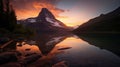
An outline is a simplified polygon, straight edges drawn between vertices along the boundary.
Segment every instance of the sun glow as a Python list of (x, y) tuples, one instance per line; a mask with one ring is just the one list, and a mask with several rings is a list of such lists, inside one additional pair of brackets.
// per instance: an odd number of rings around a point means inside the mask
[[(86, 21), (84, 20), (79, 20), (78, 17), (74, 17), (64, 16), (66, 17), (62, 16), (56, 16), (55, 14), (55, 17), (66, 25), (69, 26), (73, 27), (76, 26), (80, 25), (84, 22)], [(36, 17), (40, 11), (39, 10), (33, 11), (35, 10), (31, 11), (21, 10), (22, 11), (18, 10), (20, 11), (16, 10), (17, 14), (16, 12), (17, 18), (18, 20), (22, 19), (26, 19), (32, 17)], [(56, 12), (52, 11), (53, 14)]]
[(46, 2), (42, 3), (43, 2), (33, 2), (29, 4), (27, 2), (25, 5), (26, 8), (24, 9), (20, 8), (20, 9), (17, 8), (15, 9), (17, 18), (18, 20), (23, 19), (25, 19), (33, 17), (37, 17), (40, 12), (42, 8), (46, 8), (52, 12), (52, 13), (56, 18), (57, 19), (64, 23), (65, 25), (73, 27), (76, 26), (80, 25), (85, 22), (86, 18), (85, 15), (86, 17), (85, 13), (81, 13), (78, 11), (73, 11), (78, 9), (73, 8), (75, 9), (72, 8), (71, 10), (66, 10), (58, 8), (54, 5), (50, 3)]
[(57, 19), (64, 23), (65, 25), (73, 27), (76, 26), (78, 26), (84, 23), (85, 22), (87, 22), (85, 20), (77, 21), (75, 20), (77, 19), (67, 17), (63, 18), (64, 17), (58, 17)]

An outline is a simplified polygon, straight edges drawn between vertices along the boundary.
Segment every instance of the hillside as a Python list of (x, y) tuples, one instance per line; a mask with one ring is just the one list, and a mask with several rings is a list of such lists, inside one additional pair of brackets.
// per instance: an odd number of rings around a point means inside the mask
[(115, 10), (111, 12), (106, 14), (102, 14), (99, 16), (95, 18), (91, 19), (87, 22), (78, 27), (75, 31), (74, 29), (74, 32), (79, 33), (114, 33), (118, 32), (116, 33), (120, 32), (120, 7)]

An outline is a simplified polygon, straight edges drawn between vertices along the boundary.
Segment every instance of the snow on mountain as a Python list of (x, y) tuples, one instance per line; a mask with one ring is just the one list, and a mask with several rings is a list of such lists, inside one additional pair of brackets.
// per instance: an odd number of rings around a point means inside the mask
[(32, 23), (36, 22), (36, 19), (28, 19), (27, 21)]
[(62, 27), (63, 28), (68, 27), (60, 21), (56, 19), (54, 15), (46, 8), (42, 8), (42, 9), (37, 18), (36, 17), (38, 23), (39, 22), (44, 22), (46, 24), (47, 23), (51, 25), (51, 26), (58, 27)]
[(37, 31), (68, 31), (69, 29), (69, 27), (68, 27), (63, 23), (55, 18), (55, 16), (51, 13), (53, 12), (51, 12), (46, 8), (42, 8), (40, 13), (39, 13), (37, 17), (31, 18), (26, 19), (25, 22), (26, 23), (22, 23), (27, 27), (32, 28), (36, 30)]
[(52, 23), (53, 26), (62, 27), (58, 22), (55, 21), (57, 20), (51, 19), (48, 17), (46, 17), (46, 20), (51, 23)]

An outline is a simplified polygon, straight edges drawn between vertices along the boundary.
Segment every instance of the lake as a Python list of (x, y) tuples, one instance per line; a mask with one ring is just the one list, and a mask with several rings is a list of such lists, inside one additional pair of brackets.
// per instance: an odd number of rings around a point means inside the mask
[[(31, 56), (29, 59), (33, 59), (38, 58), (35, 60), (24, 61), (26, 62), (25, 66), (27, 65), (29, 67), (120, 67), (120, 41), (119, 43), (120, 39), (118, 36), (114, 35), (109, 35), (105, 36), (100, 35), (94, 36), (84, 35), (86, 36), (81, 35), (77, 36), (77, 35), (70, 34), (72, 35), (54, 34), (40, 34), (42, 35), (37, 35), (34, 37), (30, 39), (27, 39), (23, 41), (17, 42), (15, 50), (18, 52), (19, 52), (18, 59), (20, 61), (24, 60), (24, 58)], [(1, 65), (3, 66), (8, 64), (9, 66), (9, 63)], [(36, 55), (40, 55), (39, 57)], [(20, 64), (18, 63), (14, 62), (17, 64)], [(29, 62), (30, 61), (32, 62)]]

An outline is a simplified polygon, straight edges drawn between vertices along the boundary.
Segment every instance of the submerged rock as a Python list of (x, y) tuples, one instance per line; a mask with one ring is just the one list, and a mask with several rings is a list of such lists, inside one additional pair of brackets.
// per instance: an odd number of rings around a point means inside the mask
[(15, 62), (11, 62), (6, 64), (0, 65), (0, 67), (21, 67), (21, 65), (19, 63)]
[(62, 62), (59, 62), (53, 65), (52, 67), (68, 67), (65, 61), (60, 61)]
[(0, 56), (0, 65), (3, 64), (10, 62), (12, 62), (17, 61), (17, 57), (15, 52), (3, 52), (5, 53), (1, 53)]
[(20, 62), (21, 65), (24, 66), (28, 64), (32, 63), (39, 59), (39, 58), (42, 56), (38, 54), (34, 54), (32, 55), (27, 57), (21, 61)]

